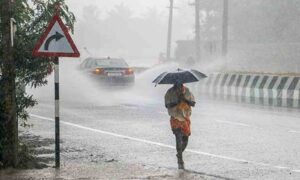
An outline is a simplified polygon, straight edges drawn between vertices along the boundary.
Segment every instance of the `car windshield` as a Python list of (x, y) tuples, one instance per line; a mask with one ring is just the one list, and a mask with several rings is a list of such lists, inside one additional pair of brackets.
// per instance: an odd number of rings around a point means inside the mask
[(128, 64), (122, 59), (97, 59), (95, 60), (96, 62), (96, 66), (105, 67), (128, 67)]

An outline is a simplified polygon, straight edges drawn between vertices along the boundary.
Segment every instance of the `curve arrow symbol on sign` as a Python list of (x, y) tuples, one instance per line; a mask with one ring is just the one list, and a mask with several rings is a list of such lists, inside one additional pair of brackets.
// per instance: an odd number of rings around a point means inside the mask
[(60, 39), (64, 37), (63, 35), (58, 32), (55, 33), (55, 34), (49, 37), (46, 41), (44, 46), (44, 50), (48, 51), (50, 43), (52, 42), (50, 41), (56, 40), (56, 42), (60, 40)]
[(69, 33), (69, 30), (61, 19), (58, 14), (55, 14), (45, 30), (41, 36), (36, 43), (32, 52), (32, 55), (36, 57), (80, 57), (80, 53), (77, 48), (72, 38)]

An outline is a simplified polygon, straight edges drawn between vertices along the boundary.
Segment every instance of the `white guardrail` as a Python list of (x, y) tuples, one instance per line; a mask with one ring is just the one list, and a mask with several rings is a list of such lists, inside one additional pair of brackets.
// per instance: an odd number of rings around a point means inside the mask
[(260, 104), (276, 106), (282, 106), (289, 107), (300, 108), (300, 77), (295, 76), (273, 75), (246, 74), (228, 73), (218, 73), (214, 74), (210, 74), (207, 79), (203, 82), (198, 83), (193, 87), (200, 93), (204, 93), (209, 96), (213, 98), (229, 99), (241, 102)]

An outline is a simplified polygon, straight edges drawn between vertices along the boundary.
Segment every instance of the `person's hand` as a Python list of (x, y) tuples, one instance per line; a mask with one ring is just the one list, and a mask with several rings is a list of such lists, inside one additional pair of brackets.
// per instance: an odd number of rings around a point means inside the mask
[(179, 96), (179, 100), (180, 102), (185, 101), (185, 98), (183, 94), (180, 94)]
[(188, 104), (193, 107), (195, 106), (195, 102), (193, 101), (188, 101)]

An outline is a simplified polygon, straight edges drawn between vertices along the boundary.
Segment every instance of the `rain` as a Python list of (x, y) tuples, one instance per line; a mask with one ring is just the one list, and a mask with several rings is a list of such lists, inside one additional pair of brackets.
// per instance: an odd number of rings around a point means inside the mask
[[(300, 35), (299, 30), (300, 0), (287, 1), (275, 0), (163, 0), (109, 0), (65, 0), (68, 10), (73, 13), (76, 19), (74, 29), (66, 28), (80, 55), (79, 57), (58, 57), (59, 67), (53, 60), (44, 79), (47, 83), (36, 87), (28, 83), (24, 89), (27, 95), (32, 96), (38, 104), (26, 109), (29, 116), (26, 127), (19, 125), (19, 138), (33, 153), (39, 166), (13, 170), (1, 169), (0, 157), (0, 179), (175, 179), (300, 179), (300, 123)], [(58, 42), (71, 43), (63, 29), (57, 40), (54, 34), (45, 36), (50, 50), (42, 51), (51, 53), (52, 46), (57, 51), (75, 51), (72, 45), (55, 47)], [(57, 117), (59, 117), (59, 139), (55, 138), (57, 134)], [(69, 24), (61, 15), (63, 24)], [(43, 49), (44, 43), (37, 44)]]

